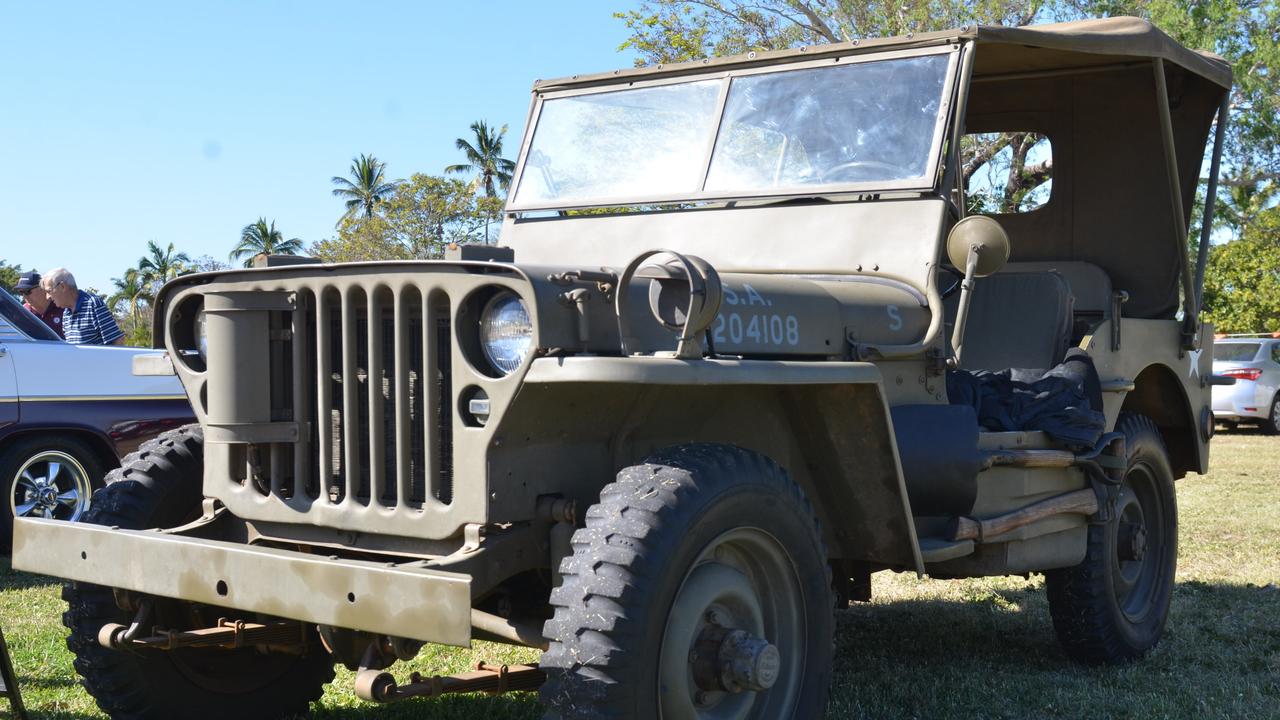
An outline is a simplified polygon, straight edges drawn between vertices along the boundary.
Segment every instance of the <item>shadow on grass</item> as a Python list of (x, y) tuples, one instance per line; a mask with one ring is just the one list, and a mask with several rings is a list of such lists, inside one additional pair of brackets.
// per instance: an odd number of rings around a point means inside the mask
[(433, 699), (410, 699), (387, 706), (370, 705), (346, 708), (317, 708), (312, 715), (313, 720), (404, 720), (411, 718), (418, 720), (536, 720), (543, 716), (536, 692), (521, 692), (500, 696), (470, 695), (451, 695)]
[[(1215, 429), (1215, 435), (1246, 436), (1269, 436), (1263, 430), (1260, 424), (1239, 424), (1234, 426), (1222, 424), (1218, 424)], [(1260, 420), (1258, 423), (1265, 422)]]
[(0, 591), (11, 590), (21, 590), (62, 584), (60, 579), (12, 570), (9, 557), (1, 557), (0, 562)]
[(1123, 717), (1274, 717), (1273, 701), (1280, 689), (1280, 630), (1274, 625), (1273, 608), (1280, 607), (1280, 589), (1273, 585), (1228, 585), (1189, 581), (1176, 584), (1168, 625), (1161, 642), (1144, 660), (1116, 667), (1089, 667), (1073, 662), (1058, 645), (1042, 587), (1029, 583), (1026, 588), (988, 591), (966, 600), (906, 600), (854, 607), (838, 613), (837, 652), (828, 717), (1095, 717), (1102, 706), (1150, 711)]

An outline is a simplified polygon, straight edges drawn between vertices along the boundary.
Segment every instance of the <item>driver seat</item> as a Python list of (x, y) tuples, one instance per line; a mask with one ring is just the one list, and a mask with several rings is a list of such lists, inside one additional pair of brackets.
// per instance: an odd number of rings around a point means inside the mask
[[(1050, 369), (1061, 363), (1068, 348), (1073, 321), (1074, 299), (1067, 281), (1057, 271), (1002, 272), (975, 280), (965, 329), (960, 367), (967, 370)], [(959, 293), (947, 299), (947, 314), (954, 321)]]

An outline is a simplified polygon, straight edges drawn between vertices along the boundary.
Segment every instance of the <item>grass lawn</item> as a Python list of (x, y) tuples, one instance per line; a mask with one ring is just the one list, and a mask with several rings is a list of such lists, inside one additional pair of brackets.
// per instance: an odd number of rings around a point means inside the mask
[[(1090, 669), (1072, 665), (1060, 652), (1053, 635), (1040, 577), (954, 581), (920, 581), (911, 576), (882, 573), (874, 577), (875, 601), (838, 613), (837, 660), (829, 718), (1154, 718), (1280, 718), (1280, 439), (1242, 432), (1220, 435), (1213, 443), (1213, 469), (1207, 476), (1190, 475), (1178, 483), (1181, 527), (1178, 581), (1165, 638), (1148, 660), (1122, 669)], [(78, 682), (65, 649), (58, 586), (43, 578), (0, 571), (0, 617), (33, 718), (102, 718)], [(350, 691), (351, 674), (342, 670), (316, 708), (317, 718), (403, 718), (480, 719), (539, 718), (534, 695), (466, 696), (380, 707), (360, 703)], [(402, 678), (413, 668), (427, 673), (460, 672), (479, 659), (513, 662), (536, 661), (536, 652), (480, 643), (473, 651), (435, 648), (395, 672)]]

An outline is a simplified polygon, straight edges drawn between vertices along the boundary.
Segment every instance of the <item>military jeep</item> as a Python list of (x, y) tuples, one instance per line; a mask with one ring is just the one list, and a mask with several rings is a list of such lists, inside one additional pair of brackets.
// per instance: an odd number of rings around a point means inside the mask
[[(1122, 18), (1016, 29), (985, 27), (764, 53), (537, 82), (498, 247), (461, 247), (443, 261), (280, 265), (180, 277), (158, 297), (156, 334), (167, 358), (137, 364), (135, 373), (177, 373), (200, 421), (148, 444), (111, 474), (84, 523), (18, 518), (14, 566), (67, 577), (69, 643), (85, 685), (112, 718), (272, 718), (305, 711), (339, 662), (356, 670), (356, 693), (376, 703), (455, 691), (539, 690), (549, 718), (811, 718), (823, 715), (833, 664), (834, 609), (871, 597), (871, 574), (890, 569), (943, 578), (1044, 573), (1054, 628), (1067, 656), (1090, 664), (1134, 661), (1157, 644), (1168, 614), (1177, 553), (1176, 478), (1208, 467), (1212, 331), (1197, 319), (1208, 235), (1189, 259), (1188, 225), (1215, 113), (1214, 178), (1232, 74), (1221, 58), (1184, 49), (1144, 21)], [(1032, 131), (1052, 143), (1052, 178), (1036, 207), (972, 214), (961, 139), (970, 134)], [(428, 678), (397, 676), (395, 665), (431, 643), (466, 647), (477, 638), (542, 649), (541, 661)]]

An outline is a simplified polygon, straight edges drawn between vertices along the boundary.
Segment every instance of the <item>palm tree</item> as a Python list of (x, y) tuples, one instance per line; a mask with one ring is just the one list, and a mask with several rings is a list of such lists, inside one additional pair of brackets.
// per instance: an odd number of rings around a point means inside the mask
[(495, 184), (505, 192), (509, 190), (515, 165), (513, 161), (502, 157), (503, 137), (509, 128), (505, 124), (496, 132), (483, 121), (478, 121), (471, 124), (470, 128), (475, 138), (474, 144), (463, 138), (456, 139), (455, 145), (466, 157), (467, 163), (451, 165), (445, 168), (445, 173), (476, 173), (476, 183), (483, 187), (487, 196), (492, 198), (496, 195)]
[(150, 301), (150, 290), (139, 269), (131, 268), (125, 271), (123, 278), (111, 278), (115, 291), (108, 300), (108, 306), (114, 309), (120, 302), (127, 302), (129, 307), (129, 317), (136, 321), (139, 316), (139, 304)]
[(176, 251), (173, 243), (169, 243), (163, 251), (155, 241), (148, 241), (147, 254), (140, 258), (137, 269), (142, 281), (148, 286), (165, 283), (186, 271), (186, 266), (192, 261), (186, 253)]
[(376, 205), (387, 197), (395, 190), (397, 182), (385, 180), (385, 163), (378, 161), (375, 156), (363, 154), (353, 159), (349, 174), (351, 179), (335, 176), (331, 180), (337, 187), (332, 191), (333, 195), (345, 199), (346, 211), (340, 219), (354, 218), (362, 214), (365, 218), (372, 216)]
[(244, 263), (245, 268), (251, 266), (254, 257), (260, 254), (297, 255), (303, 248), (303, 242), (298, 238), (284, 239), (283, 234), (275, 228), (274, 219), (269, 223), (264, 217), (260, 217), (257, 221), (245, 226), (242, 230), (239, 243), (229, 256), (232, 261), (248, 256)]

